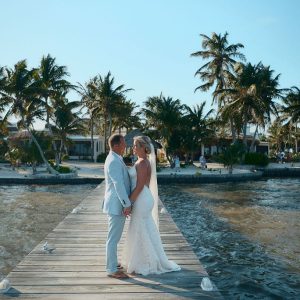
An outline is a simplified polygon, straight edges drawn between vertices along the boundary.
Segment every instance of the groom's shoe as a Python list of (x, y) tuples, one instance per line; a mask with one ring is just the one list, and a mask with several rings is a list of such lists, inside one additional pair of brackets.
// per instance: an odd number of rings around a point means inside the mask
[(112, 278), (119, 279), (128, 279), (129, 277), (127, 274), (122, 271), (117, 271), (117, 272), (109, 274), (107, 276)]
[(120, 264), (122, 263), (118, 263), (117, 268), (119, 270), (123, 270), (125, 268)]

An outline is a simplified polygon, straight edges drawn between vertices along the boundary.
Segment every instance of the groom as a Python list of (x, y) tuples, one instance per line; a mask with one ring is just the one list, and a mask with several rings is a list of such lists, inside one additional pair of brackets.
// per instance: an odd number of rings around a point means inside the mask
[(130, 193), (130, 180), (126, 165), (123, 160), (122, 156), (126, 147), (125, 141), (123, 136), (119, 134), (114, 134), (108, 140), (110, 151), (105, 161), (104, 167), (105, 181), (105, 193), (103, 205), (103, 212), (108, 215), (108, 234), (106, 244), (106, 270), (109, 277), (118, 278), (128, 278), (128, 275), (121, 271), (122, 267), (118, 264), (117, 255), (117, 246), (120, 240), (124, 227), (126, 216), (130, 215), (131, 211), (131, 203), (128, 197)]

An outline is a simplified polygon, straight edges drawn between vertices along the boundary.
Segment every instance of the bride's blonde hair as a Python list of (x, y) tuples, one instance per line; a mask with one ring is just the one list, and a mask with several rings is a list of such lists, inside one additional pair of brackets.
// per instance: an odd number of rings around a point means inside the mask
[(136, 141), (138, 143), (139, 147), (144, 146), (145, 146), (145, 150), (146, 154), (150, 154), (151, 152), (151, 139), (147, 136), (136, 136), (135, 138), (134, 136), (134, 141)]

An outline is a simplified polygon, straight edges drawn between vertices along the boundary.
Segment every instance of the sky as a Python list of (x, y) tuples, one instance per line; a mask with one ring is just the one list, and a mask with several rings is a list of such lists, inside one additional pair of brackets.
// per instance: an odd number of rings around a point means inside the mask
[[(83, 84), (96, 75), (104, 76), (110, 71), (115, 80), (116, 85), (125, 84), (125, 88), (133, 88), (126, 96), (141, 106), (148, 97), (162, 95), (178, 99), (183, 103), (191, 106), (206, 101), (206, 110), (210, 109), (212, 100), (211, 93), (193, 92), (202, 82), (193, 74), (206, 62), (198, 57), (191, 57), (190, 54), (202, 49), (200, 33), (210, 36), (214, 31), (218, 34), (228, 32), (229, 44), (242, 43), (245, 48), (241, 50), (249, 63), (256, 64), (261, 61), (264, 65), (270, 65), (276, 75), (281, 73), (280, 84), (283, 89), (293, 86), (300, 86), (300, 41), (298, 32), (300, 27), (300, 0), (217, 0), (212, 1), (194, 0), (77, 0), (0, 0), (1, 24), (0, 66), (12, 67), (18, 60), (26, 59), (29, 68), (38, 67), (42, 56), (49, 54), (56, 59), (57, 64), (66, 66), (70, 75), (69, 79), (74, 85), (78, 82)], [(74, 92), (69, 95), (70, 101), (79, 100), (79, 96)]]

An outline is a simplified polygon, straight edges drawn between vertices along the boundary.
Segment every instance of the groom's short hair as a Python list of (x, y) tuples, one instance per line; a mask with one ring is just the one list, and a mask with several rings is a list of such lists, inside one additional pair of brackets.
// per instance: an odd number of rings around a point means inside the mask
[(111, 150), (115, 145), (119, 145), (120, 144), (122, 139), (124, 139), (123, 135), (119, 134), (114, 134), (109, 138), (108, 143)]

